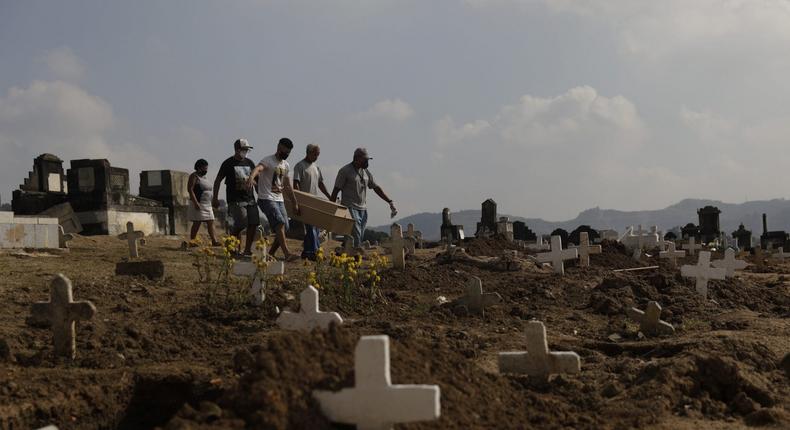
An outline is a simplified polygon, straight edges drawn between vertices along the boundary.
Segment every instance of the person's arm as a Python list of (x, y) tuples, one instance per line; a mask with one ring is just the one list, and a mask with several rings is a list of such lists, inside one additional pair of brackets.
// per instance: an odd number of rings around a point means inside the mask
[(292, 186), (291, 185), (291, 180), (287, 175), (283, 177), (283, 184), (286, 192), (288, 193), (289, 197), (293, 203), (295, 212), (297, 216), (301, 215), (301, 211)]
[(219, 202), (218, 198), (219, 192), (219, 188), (223, 179), (225, 179), (225, 174), (226, 166), (224, 162), (218, 171), (217, 175), (215, 179), (213, 189), (214, 191), (212, 201), (212, 205), (215, 209), (219, 207)]
[(255, 178), (260, 174), (266, 170), (267, 166), (261, 163), (259, 163), (252, 171), (246, 182), (246, 187), (249, 189), (253, 189), (255, 185)]
[(343, 167), (338, 172), (335, 183), (333, 191), (330, 198), (330, 201), (335, 202), (337, 201), (337, 197), (345, 183), (345, 176), (343, 173)]
[(332, 197), (330, 195), (323, 181), (320, 181), (319, 184), (319, 188), (322, 193), (331, 201), (334, 201)]
[(197, 176), (196, 173), (192, 173), (189, 177), (188, 184), (188, 190), (191, 201), (195, 209), (200, 209), (198, 200), (194, 192), (194, 187), (197, 180)]
[(373, 189), (374, 191), (378, 196), (389, 204), (391, 211), (391, 218), (397, 215), (397, 210), (392, 199), (391, 200), (380, 186), (376, 185)]

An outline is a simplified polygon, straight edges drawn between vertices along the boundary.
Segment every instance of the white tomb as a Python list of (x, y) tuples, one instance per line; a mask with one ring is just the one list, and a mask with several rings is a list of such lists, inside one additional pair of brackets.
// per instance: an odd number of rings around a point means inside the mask
[(134, 231), (134, 224), (130, 221), (126, 223), (127, 231), (117, 236), (122, 240), (127, 240), (129, 249), (130, 258), (139, 258), (138, 244), (138, 240), (141, 240), (145, 235), (143, 231)]
[(664, 258), (670, 260), (674, 267), (677, 263), (677, 258), (681, 258), (685, 257), (686, 252), (683, 250), (676, 250), (676, 246), (675, 242), (669, 241), (666, 242), (667, 250), (659, 252), (659, 258)]
[(551, 374), (567, 373), (571, 374), (580, 373), (580, 356), (574, 352), (549, 352), (545, 326), (541, 321), (529, 321), (526, 328), (526, 352), (502, 352), (498, 356), (499, 373), (511, 373), (524, 374), (546, 380)]
[(466, 284), (466, 295), (457, 299), (452, 303), (456, 307), (464, 307), (470, 314), (483, 314), (485, 308), (492, 306), (501, 302), (503, 297), (498, 293), (483, 293), (481, 278), (475, 277), (471, 277)]
[(734, 277), (736, 270), (742, 270), (748, 266), (747, 262), (743, 260), (737, 260), (735, 256), (735, 250), (731, 248), (727, 248), (724, 255), (724, 259), (720, 260), (716, 260), (712, 262), (712, 266), (717, 268), (721, 268), (726, 269), (725, 276), (730, 278)]
[(319, 309), (319, 293), (317, 289), (312, 286), (308, 286), (300, 293), (300, 308), (299, 312), (295, 312), (283, 311), (277, 319), (278, 326), (283, 329), (309, 332), (316, 328), (327, 330), (331, 323), (342, 324), (343, 320), (339, 314), (335, 312), (321, 312)]
[(46, 302), (37, 302), (33, 304), (32, 309), (33, 318), (38, 321), (48, 321), (53, 331), (53, 342), (56, 355), (71, 359), (75, 358), (76, 348), (76, 339), (75, 322), (89, 320), (96, 314), (96, 307), (89, 301), (74, 301), (71, 281), (59, 273), (50, 284), (50, 300)]
[(647, 336), (674, 334), (674, 328), (670, 323), (660, 320), (660, 316), (662, 309), (660, 305), (654, 301), (650, 301), (647, 306), (645, 312), (633, 307), (627, 310), (627, 313), (629, 317), (637, 321), (640, 325), (640, 331)]
[(574, 246), (573, 248), (578, 250), (578, 252), (580, 263), (580, 267), (590, 267), (590, 254), (599, 254), (603, 251), (601, 245), (590, 245), (589, 236), (588, 232), (581, 232), (579, 242), (580, 242), (579, 246)]
[(577, 249), (562, 249), (561, 237), (557, 235), (551, 237), (551, 252), (537, 254), (538, 263), (551, 263), (556, 274), (564, 275), (564, 261), (578, 258), (578, 253)]
[(400, 224), (395, 223), (391, 225), (391, 242), (392, 264), (394, 269), (401, 270), (405, 270), (405, 244), (402, 232), (402, 228)]
[[(252, 283), (249, 292), (251, 305), (258, 306), (262, 305), (265, 299), (265, 286), (259, 275), (258, 267), (254, 263), (247, 261), (237, 261), (233, 267), (233, 274), (237, 276), (252, 277)], [(272, 261), (268, 263), (265, 274), (270, 276), (283, 275), (285, 270), (285, 263), (281, 261)]]
[(685, 265), (681, 267), (681, 275), (685, 277), (691, 277), (696, 279), (696, 291), (705, 298), (707, 299), (707, 295), (708, 289), (707, 285), (709, 280), (725, 280), (726, 270), (722, 268), (714, 268), (710, 266), (710, 251), (700, 251), (697, 265)]
[(696, 244), (696, 239), (692, 236), (688, 238), (688, 243), (683, 246), (683, 250), (684, 249), (688, 251), (690, 256), (694, 256), (695, 255), (697, 251), (701, 250), (702, 248), (701, 244)]

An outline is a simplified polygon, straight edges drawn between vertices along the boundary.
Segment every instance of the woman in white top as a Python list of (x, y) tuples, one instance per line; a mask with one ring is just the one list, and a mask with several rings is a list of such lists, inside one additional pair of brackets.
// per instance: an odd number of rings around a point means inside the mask
[(192, 221), (192, 225), (190, 235), (190, 240), (194, 240), (200, 228), (201, 223), (205, 222), (213, 246), (221, 245), (216, 238), (214, 226), (214, 215), (212, 206), (213, 190), (213, 185), (206, 177), (208, 170), (208, 162), (203, 159), (198, 159), (194, 166), (195, 171), (190, 176), (188, 182), (188, 187), (191, 203), (188, 207), (187, 212), (188, 221)]

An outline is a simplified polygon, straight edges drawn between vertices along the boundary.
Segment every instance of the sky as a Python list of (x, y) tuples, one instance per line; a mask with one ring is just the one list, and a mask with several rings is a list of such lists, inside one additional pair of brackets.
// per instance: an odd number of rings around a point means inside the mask
[[(295, 142), (291, 165), (301, 159), (308, 142), (321, 145), (320, 165), (330, 189), (338, 168), (350, 161), (355, 147), (367, 147), (372, 157), (370, 172), (396, 203), (401, 215), (478, 208), (487, 197), (495, 199), (501, 213), (563, 221), (590, 207), (630, 210), (659, 209), (685, 198), (709, 198), (730, 202), (787, 197), (781, 174), (787, 169), (790, 129), (790, 0), (287, 0), (75, 1), (0, 0), (0, 194), (6, 203), (41, 153), (52, 153), (66, 160), (107, 157), (113, 166), (129, 168), (135, 194), (140, 170), (167, 169), (190, 171), (198, 157), (210, 161), (210, 177), (232, 152), (232, 141), (244, 136), (255, 148), (249, 156), (256, 162), (275, 151), (277, 139), (288, 136)], [(389, 217), (388, 204), (369, 194), (370, 225), (386, 224)]]

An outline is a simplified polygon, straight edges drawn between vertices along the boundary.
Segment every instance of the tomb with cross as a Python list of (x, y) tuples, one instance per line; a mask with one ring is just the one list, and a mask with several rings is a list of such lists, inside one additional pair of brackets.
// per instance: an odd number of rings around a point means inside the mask
[(391, 226), (391, 244), (392, 262), (393, 268), (400, 270), (405, 270), (405, 245), (402, 232), (402, 228), (400, 224), (394, 223)]
[(361, 337), (355, 349), (355, 357), (354, 374), (355, 386), (335, 392), (317, 390), (313, 392), (313, 397), (319, 402), (322, 413), (332, 422), (352, 425), (361, 430), (380, 430), (391, 429), (395, 423), (405, 423), (438, 419), (440, 415), (440, 388), (435, 385), (392, 385), (390, 373), (390, 360), (389, 337), (385, 335)]
[[(263, 281), (260, 276), (260, 271), (255, 263), (247, 261), (239, 261), (234, 264), (232, 273), (237, 276), (242, 276), (252, 278), (252, 283), (249, 292), (251, 304), (258, 306), (262, 305), (265, 299), (265, 286)], [(270, 261), (266, 267), (265, 275), (272, 276), (283, 275), (285, 270), (285, 264), (281, 261)]]
[(684, 244), (684, 249), (688, 251), (689, 255), (692, 256), (696, 255), (696, 252), (701, 250), (702, 248), (701, 244), (696, 244), (696, 237), (692, 236), (688, 238), (688, 242), (685, 246)]
[(46, 302), (38, 302), (32, 305), (33, 319), (37, 321), (45, 321), (49, 323), (52, 329), (55, 354), (72, 360), (76, 353), (76, 333), (75, 326), (76, 321), (90, 320), (96, 314), (96, 307), (89, 301), (74, 301), (72, 284), (70, 280), (59, 273), (50, 284), (50, 300)]
[(691, 277), (696, 279), (696, 291), (705, 298), (707, 299), (708, 285), (708, 280), (721, 280), (725, 279), (726, 270), (722, 268), (715, 268), (710, 265), (710, 251), (700, 251), (697, 265), (685, 265), (681, 267), (681, 275), (685, 277)]
[(712, 266), (717, 268), (721, 268), (725, 269), (725, 276), (731, 278), (735, 276), (735, 271), (745, 269), (748, 265), (746, 261), (742, 260), (737, 260), (735, 256), (736, 252), (733, 248), (727, 248), (724, 254), (724, 258), (721, 260), (716, 260), (712, 262)]
[(579, 237), (579, 245), (572, 248), (577, 249), (580, 262), (580, 267), (590, 267), (590, 254), (601, 254), (602, 250), (601, 245), (590, 245), (589, 234), (588, 232), (580, 232)]
[(312, 286), (308, 286), (300, 293), (300, 308), (299, 312), (283, 311), (277, 319), (277, 323), (279, 327), (285, 330), (292, 330), (309, 332), (316, 328), (323, 330), (328, 329), (331, 323), (342, 324), (343, 320), (339, 314), (335, 312), (321, 312), (319, 309), (319, 293), (317, 289)]
[(579, 355), (574, 352), (557, 352), (549, 351), (544, 323), (537, 321), (529, 321), (526, 328), (526, 351), (520, 352), (504, 352), (498, 354), (498, 364), (500, 373), (508, 373), (523, 374), (545, 380), (552, 374), (569, 374), (580, 373), (580, 368), (581, 361)]
[(126, 225), (127, 232), (118, 235), (118, 238), (122, 240), (127, 240), (129, 248), (129, 252), (130, 258), (139, 258), (138, 244), (138, 240), (142, 239), (146, 235), (141, 231), (134, 231), (134, 225), (130, 220)]
[(660, 305), (654, 301), (650, 301), (644, 311), (638, 309), (633, 307), (627, 310), (628, 316), (636, 321), (640, 324), (640, 331), (646, 336), (667, 335), (674, 334), (674, 328), (670, 323), (660, 320), (660, 316), (662, 309)]
[[(413, 239), (414, 246), (418, 248), (423, 248), (422, 237), (422, 231), (416, 231), (412, 222), (407, 225), (407, 230), (404, 237)], [(412, 248), (411, 252), (413, 255), (414, 251)]]
[(560, 236), (551, 236), (551, 251), (546, 253), (541, 253), (537, 255), (538, 262), (545, 263), (550, 262), (555, 272), (561, 275), (564, 275), (564, 261), (576, 259), (578, 257), (578, 253), (577, 249), (562, 249), (561, 239)]
[(485, 308), (501, 303), (502, 299), (501, 295), (497, 293), (483, 293), (481, 279), (477, 277), (472, 277), (467, 281), (466, 288), (466, 295), (455, 300), (452, 304), (453, 308), (458, 309), (463, 309), (470, 314), (476, 314), (483, 315)]
[(667, 241), (666, 244), (667, 247), (665, 251), (660, 251), (658, 258), (669, 259), (674, 267), (677, 263), (677, 259), (685, 257), (686, 251), (684, 250), (677, 250), (675, 242), (671, 241)]

